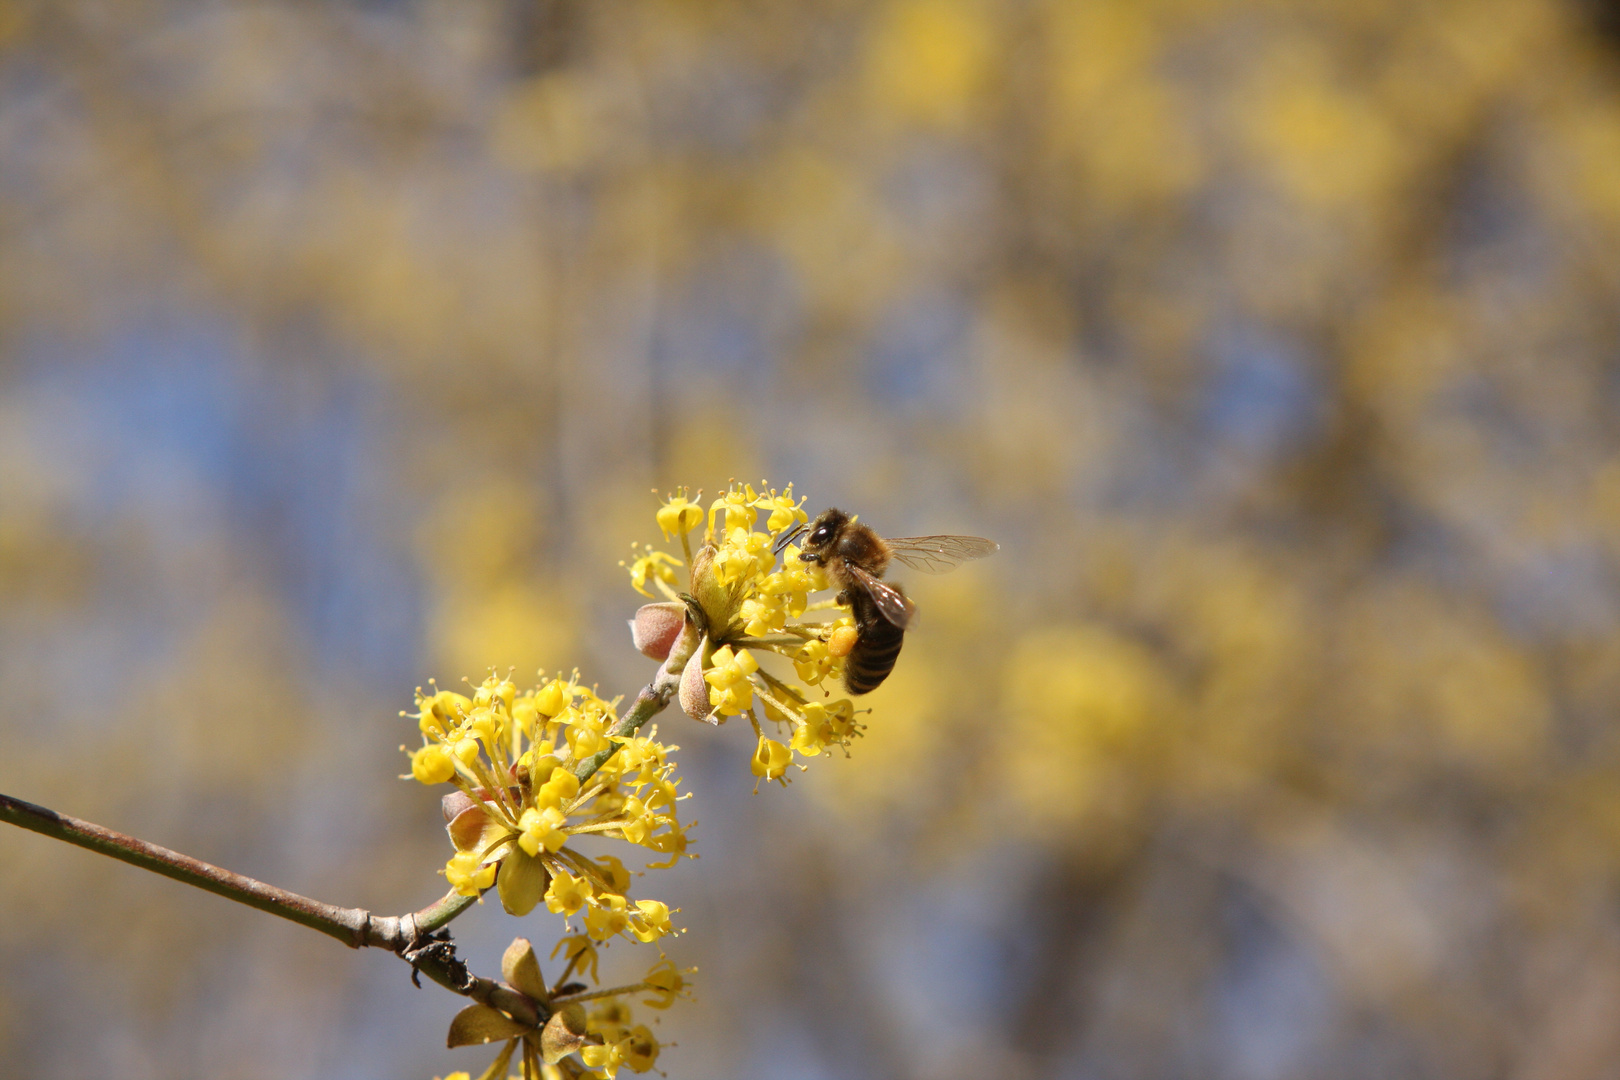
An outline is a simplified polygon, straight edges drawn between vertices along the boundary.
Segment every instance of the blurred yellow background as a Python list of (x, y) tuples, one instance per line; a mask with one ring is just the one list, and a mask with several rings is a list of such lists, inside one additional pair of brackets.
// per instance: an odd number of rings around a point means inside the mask
[[(651, 674), (623, 626), (638, 602), (617, 562), (655, 534), (652, 489), (768, 478), (894, 535), (958, 531), (1001, 540), (1002, 555), (938, 580), (901, 575), (923, 614), (852, 758), (820, 759), (790, 787), (749, 795), (751, 735), (669, 716), (702, 852), (661, 890), (691, 930), (669, 952), (699, 971), (699, 997), (662, 1020), (672, 1078), (1594, 1077), (1620, 1074), (1620, 8), (1598, 0), (823, 0), (517, 0), (331, 3), (0, 2), (0, 789), (330, 901), (397, 914), (436, 898), (447, 849), (433, 792), (398, 781), (414, 685), (577, 666), (607, 693), (633, 692)], [(0, 1072), (24, 1077), (421, 1077), (481, 1067), (485, 1055), (441, 1049), (457, 998), (410, 987), (403, 965), (27, 833), (0, 831)], [(516, 932), (549, 949), (556, 918), (509, 919), (489, 903), (454, 926), (474, 969), (489, 973)]]

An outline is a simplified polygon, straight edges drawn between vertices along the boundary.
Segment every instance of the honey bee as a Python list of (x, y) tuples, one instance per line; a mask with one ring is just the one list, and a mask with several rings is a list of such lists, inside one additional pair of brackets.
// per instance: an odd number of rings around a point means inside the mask
[(886, 539), (839, 509), (827, 509), (809, 523), (777, 539), (778, 552), (802, 536), (805, 540), (799, 559), (823, 566), (840, 591), (836, 601), (851, 608), (857, 637), (844, 665), (844, 684), (849, 693), (859, 695), (875, 690), (892, 671), (903, 643), (904, 632), (915, 616), (915, 607), (899, 587), (881, 580), (891, 560), (928, 573), (944, 573), (966, 561), (985, 557), (999, 550), (998, 543), (978, 537), (946, 535)]

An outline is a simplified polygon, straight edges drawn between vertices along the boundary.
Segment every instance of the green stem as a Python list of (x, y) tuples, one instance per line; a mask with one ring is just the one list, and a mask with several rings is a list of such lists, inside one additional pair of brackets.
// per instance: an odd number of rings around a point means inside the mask
[(479, 900), (478, 896), (464, 896), (453, 889), (442, 898), (429, 906), (414, 913), (411, 917), (419, 931), (426, 933), (435, 931), (446, 925)]
[(552, 999), (551, 1004), (554, 1011), (564, 1005), (609, 997), (618, 995), (642, 992), (653, 988), (644, 982), (640, 983), (569, 995)]
[[(631, 706), (609, 732), (609, 737), (622, 740), (630, 737), (667, 706), (679, 686), (680, 672), (669, 673), (667, 662), (652, 683), (643, 688)], [(619, 745), (613, 745), (580, 762), (574, 773), (582, 784), (603, 766), (619, 749)]]

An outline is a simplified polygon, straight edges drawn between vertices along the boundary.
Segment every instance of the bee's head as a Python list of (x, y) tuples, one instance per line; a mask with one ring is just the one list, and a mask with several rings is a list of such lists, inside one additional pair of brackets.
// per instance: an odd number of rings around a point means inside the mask
[(823, 512), (807, 525), (803, 551), (800, 556), (801, 560), (808, 562), (822, 562), (825, 551), (838, 537), (850, 520), (849, 516), (840, 510), (833, 508)]

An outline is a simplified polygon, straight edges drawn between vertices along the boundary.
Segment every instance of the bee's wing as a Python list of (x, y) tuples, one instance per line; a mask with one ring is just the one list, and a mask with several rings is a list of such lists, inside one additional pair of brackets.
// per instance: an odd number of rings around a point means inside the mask
[(915, 617), (915, 607), (900, 590), (888, 584), (859, 566), (846, 562), (845, 567), (855, 585), (863, 590), (870, 596), (885, 619), (901, 629), (906, 628)]
[(945, 573), (964, 562), (985, 557), (999, 550), (999, 543), (978, 537), (947, 535), (884, 539), (893, 557), (908, 567), (932, 574)]

